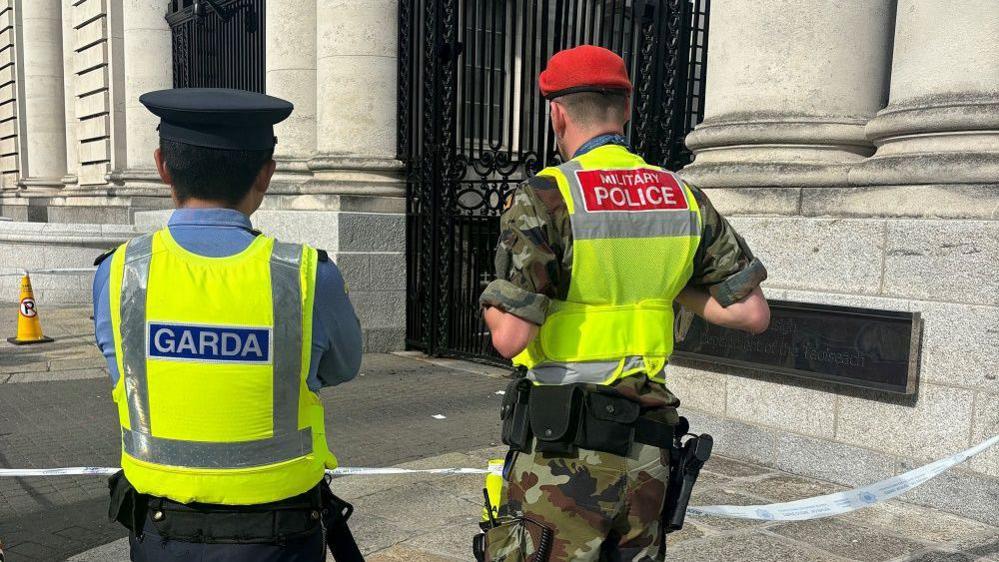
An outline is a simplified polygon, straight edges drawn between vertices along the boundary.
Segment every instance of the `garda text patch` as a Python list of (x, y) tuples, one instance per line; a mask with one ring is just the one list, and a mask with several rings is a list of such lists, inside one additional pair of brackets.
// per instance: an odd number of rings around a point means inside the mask
[(672, 174), (663, 171), (648, 169), (637, 169), (633, 170), (585, 170), (576, 172), (583, 196), (586, 211), (591, 212), (614, 211), (643, 211), (684, 210), (689, 208), (684, 191)]
[(170, 360), (266, 364), (271, 363), (271, 328), (262, 328), (227, 326), (213, 326), (150, 322), (147, 326), (147, 357)]

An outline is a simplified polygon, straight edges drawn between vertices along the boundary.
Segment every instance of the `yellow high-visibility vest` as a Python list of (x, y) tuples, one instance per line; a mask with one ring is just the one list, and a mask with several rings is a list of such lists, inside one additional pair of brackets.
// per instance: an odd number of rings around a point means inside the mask
[(122, 438), (122, 465), (126, 477), (139, 492), (186, 503), (195, 502), (232, 505), (252, 505), (280, 500), (305, 492), (322, 480), (325, 468), (337, 466), (326, 441), (322, 403), (306, 384), (311, 356), (312, 316), (318, 255), (315, 249), (259, 236), (244, 250), (232, 256), (217, 258), (200, 256), (183, 249), (166, 229), (125, 243), (111, 258), (110, 307), (119, 377), (112, 395), (118, 407)]
[(552, 384), (578, 382), (611, 383), (624, 376), (643, 372), (660, 380), (660, 373), (673, 349), (673, 301), (692, 275), (694, 257), (700, 243), (702, 222), (699, 207), (689, 187), (673, 173), (651, 165), (620, 145), (604, 145), (564, 164), (542, 170), (539, 175), (554, 178), (567, 205), (573, 235), (571, 280), (566, 300), (552, 300), (548, 315), (538, 334), (525, 351), (514, 358), (514, 364), (527, 367), (534, 382)]

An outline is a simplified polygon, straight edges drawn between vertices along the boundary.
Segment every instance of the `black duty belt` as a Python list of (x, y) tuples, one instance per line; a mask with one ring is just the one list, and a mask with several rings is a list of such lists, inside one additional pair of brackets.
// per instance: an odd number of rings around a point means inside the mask
[(184, 504), (164, 498), (150, 496), (137, 492), (124, 476), (122, 471), (110, 477), (111, 501), (108, 518), (123, 524), (141, 541), (145, 531), (152, 529), (161, 539), (197, 543), (226, 544), (284, 544), (326, 529), (326, 541), (337, 562), (364, 561), (347, 525), (347, 521), (353, 510), (350, 504), (333, 495), (326, 480), (300, 495), (271, 503), (243, 506), (230, 506), (198, 503)]
[(676, 426), (649, 418), (639, 403), (619, 393), (611, 387), (581, 384), (536, 386), (526, 379), (512, 381), (505, 392), (501, 416), (503, 423), (502, 441), (516, 451), (529, 452), (533, 441), (534, 450), (545, 453), (572, 455), (579, 448), (606, 452), (623, 456), (628, 454), (631, 445), (636, 442), (667, 449), (674, 446)]

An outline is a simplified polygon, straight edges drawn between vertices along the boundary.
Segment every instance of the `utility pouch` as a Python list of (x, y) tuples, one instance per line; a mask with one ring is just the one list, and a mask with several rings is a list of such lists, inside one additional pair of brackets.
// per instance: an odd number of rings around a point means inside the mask
[(535, 448), (537, 452), (559, 455), (572, 455), (576, 453), (575, 435), (578, 424), (578, 416), (584, 391), (576, 385), (544, 385), (531, 388), (529, 400), (529, 411), (530, 425), (535, 436)]
[(640, 404), (616, 393), (597, 390), (586, 393), (583, 411), (574, 444), (582, 448), (606, 452), (621, 456), (626, 456), (634, 439), (635, 425), (641, 412)]
[(138, 493), (127, 479), (121, 470), (109, 477), (108, 483), (110, 494), (108, 517), (110, 522), (118, 522), (135, 535), (141, 540), (143, 533), (143, 529), (148, 509), (148, 496)]
[(506, 389), (501, 410), (502, 428), (501, 432), (502, 442), (513, 450), (520, 452), (529, 452), (531, 438), (532, 436), (528, 413), (528, 403), (532, 385), (529, 380), (521, 378), (511, 382)]

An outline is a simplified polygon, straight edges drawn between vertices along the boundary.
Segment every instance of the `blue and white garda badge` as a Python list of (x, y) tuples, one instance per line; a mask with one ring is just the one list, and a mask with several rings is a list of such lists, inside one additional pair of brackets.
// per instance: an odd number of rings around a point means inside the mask
[(154, 359), (222, 363), (271, 364), (272, 329), (268, 327), (220, 326), (182, 323), (150, 322), (147, 325), (147, 358)]

